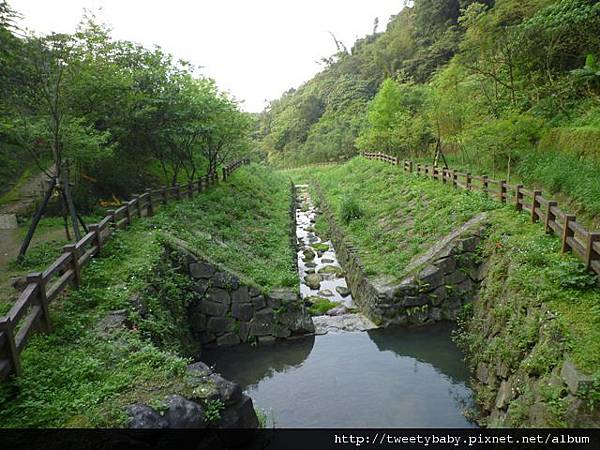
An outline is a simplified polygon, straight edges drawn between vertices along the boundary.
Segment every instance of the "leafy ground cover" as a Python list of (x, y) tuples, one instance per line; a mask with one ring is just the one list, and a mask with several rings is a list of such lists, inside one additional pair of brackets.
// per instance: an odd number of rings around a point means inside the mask
[[(291, 170), (283, 172), (298, 182), (309, 183), (313, 180), (318, 180), (348, 238), (352, 240), (369, 275), (373, 277), (385, 276), (394, 280), (402, 277), (406, 265), (412, 258), (421, 254), (440, 238), (481, 211), (489, 211), (490, 233), (482, 252), (497, 269), (498, 278), (481, 294), (492, 299), (506, 298), (497, 302), (504, 315), (512, 317), (511, 333), (502, 333), (497, 347), (505, 349), (515, 357), (528, 345), (526, 341), (538, 337), (524, 336), (526, 316), (517, 314), (521, 307), (544, 304), (556, 313), (567, 340), (567, 346), (572, 359), (581, 369), (600, 377), (600, 290), (596, 277), (585, 269), (578, 259), (568, 254), (561, 254), (559, 238), (545, 234), (542, 225), (530, 223), (528, 214), (519, 214), (510, 206), (505, 206), (478, 193), (465, 192), (422, 177), (406, 173), (398, 168), (381, 162), (356, 158), (343, 165)], [(327, 229), (322, 217), (315, 224), (320, 233)]]
[[(161, 266), (162, 241), (169, 234), (187, 240), (201, 252), (238, 272), (244, 277), (266, 288), (298, 282), (292, 265), (294, 255), (289, 245), (289, 186), (286, 178), (253, 164), (236, 172), (227, 183), (222, 183), (191, 200), (184, 200), (160, 210), (154, 217), (136, 221), (129, 229), (117, 233), (98, 256), (82, 271), (82, 285), (50, 305), (54, 332), (49, 335), (34, 335), (22, 355), (23, 376), (0, 385), (0, 423), (2, 427), (79, 427), (116, 426), (125, 422), (123, 406), (136, 402), (154, 403), (171, 393), (186, 395), (183, 373), (189, 360), (184, 356), (190, 354), (179, 346), (183, 326), (177, 321), (188, 300), (184, 286), (185, 280)], [(128, 326), (109, 331), (101, 323), (110, 311), (131, 309), (131, 300), (138, 292), (148, 297), (148, 315), (143, 318), (129, 311)]]

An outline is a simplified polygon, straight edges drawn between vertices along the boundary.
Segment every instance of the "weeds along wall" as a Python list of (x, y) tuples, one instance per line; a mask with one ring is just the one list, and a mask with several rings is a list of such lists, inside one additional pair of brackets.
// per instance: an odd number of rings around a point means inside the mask
[[(82, 276), (81, 271), (93, 257), (100, 253), (103, 246), (116, 230), (127, 228), (135, 219), (153, 215), (155, 208), (170, 201), (190, 198), (220, 181), (217, 173), (213, 172), (185, 185), (177, 185), (154, 190), (148, 189), (144, 194), (136, 196), (117, 209), (108, 211), (108, 215), (97, 224), (90, 225), (88, 233), (78, 242), (64, 246), (64, 252), (43, 272), (34, 273), (27, 275), (27, 284), (17, 300), (6, 316), (0, 318), (0, 380), (12, 374), (18, 376), (20, 372), (20, 355), (26, 347), (29, 338), (36, 330), (51, 334), (52, 328), (48, 308), (50, 303), (62, 294), (68, 286), (78, 287)], [(230, 163), (223, 168), (223, 180), (227, 180), (230, 174), (241, 166), (249, 163), (248, 157)]]
[(487, 195), (496, 198), (503, 203), (514, 204), (517, 211), (523, 211), (530, 214), (532, 222), (542, 222), (547, 233), (553, 233), (561, 239), (562, 243), (561, 248), (562, 252), (571, 252), (583, 261), (587, 269), (593, 271), (600, 277), (600, 231), (589, 231), (582, 225), (576, 221), (575, 215), (566, 213), (559, 208), (557, 201), (544, 199), (540, 190), (526, 190), (522, 184), (512, 185), (503, 180), (496, 180), (484, 175), (474, 175), (445, 168), (413, 163), (412, 161), (400, 161), (398, 158), (381, 153), (372, 153), (366, 152), (362, 155), (368, 159), (381, 161), (397, 166), (401, 166), (403, 170), (433, 179), (460, 188), (482, 192)]

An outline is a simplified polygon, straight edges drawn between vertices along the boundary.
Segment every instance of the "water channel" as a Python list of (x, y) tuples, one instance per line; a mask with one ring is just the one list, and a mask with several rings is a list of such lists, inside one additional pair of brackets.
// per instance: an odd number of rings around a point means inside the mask
[[(205, 350), (202, 359), (227, 378), (239, 382), (246, 393), (253, 399), (254, 405), (265, 413), (268, 426), (283, 427), (474, 427), (464, 414), (474, 406), (472, 392), (468, 384), (469, 373), (463, 361), (463, 356), (451, 339), (453, 324), (445, 323), (419, 328), (392, 328), (378, 329), (367, 318), (356, 312), (332, 244), (321, 240), (313, 228), (318, 210), (310, 199), (307, 186), (297, 186), (298, 200), (297, 225), (299, 276), (302, 281), (300, 294), (306, 299), (323, 297), (346, 308), (314, 319), (318, 335), (256, 347), (245, 345), (225, 350)], [(306, 277), (312, 274), (319, 274), (319, 285), (307, 286)]]

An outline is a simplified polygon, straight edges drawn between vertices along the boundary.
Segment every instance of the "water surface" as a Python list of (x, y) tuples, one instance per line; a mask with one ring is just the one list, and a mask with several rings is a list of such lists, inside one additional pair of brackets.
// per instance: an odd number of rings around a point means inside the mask
[(265, 411), (272, 425), (279, 427), (468, 427), (473, 426), (462, 413), (473, 405), (472, 393), (467, 383), (469, 374), (462, 360), (462, 355), (450, 338), (451, 326), (444, 323), (417, 329), (391, 328), (352, 333), (332, 333), (258, 347), (242, 346), (231, 349), (206, 351), (201, 360), (214, 365), (226, 378), (238, 381), (257, 407)]

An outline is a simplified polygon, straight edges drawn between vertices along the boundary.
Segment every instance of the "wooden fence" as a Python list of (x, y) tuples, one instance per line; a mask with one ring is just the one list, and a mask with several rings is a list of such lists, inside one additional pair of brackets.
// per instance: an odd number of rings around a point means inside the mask
[[(213, 172), (185, 185), (179, 185), (146, 191), (141, 195), (137, 195), (114, 210), (108, 210), (108, 215), (98, 223), (88, 226), (89, 232), (74, 244), (65, 245), (62, 253), (44, 272), (32, 273), (27, 276), (28, 283), (6, 316), (0, 318), (0, 381), (12, 374), (17, 376), (21, 373), (20, 356), (33, 332), (38, 331), (52, 333), (52, 327), (48, 308), (50, 303), (62, 294), (69, 285), (79, 286), (81, 279), (81, 269), (87, 265), (91, 258), (98, 254), (114, 232), (129, 226), (134, 219), (153, 215), (156, 206), (166, 204), (169, 200), (189, 198), (219, 181), (217, 173)], [(223, 179), (226, 180), (232, 172), (244, 164), (248, 164), (249, 160), (246, 158), (232, 162), (223, 168)]]
[(584, 226), (577, 222), (575, 216), (564, 212), (559, 208), (556, 201), (544, 198), (541, 191), (525, 189), (521, 184), (512, 185), (503, 180), (496, 180), (484, 175), (474, 175), (468, 173), (416, 163), (380, 153), (372, 153), (366, 152), (362, 155), (368, 159), (383, 161), (396, 166), (400, 165), (405, 171), (428, 177), (450, 185), (468, 190), (481, 192), (498, 200), (503, 203), (513, 204), (518, 211), (524, 211), (530, 215), (532, 222), (542, 222), (547, 233), (553, 233), (559, 237), (562, 243), (561, 248), (562, 252), (571, 252), (581, 259), (587, 268), (600, 276), (600, 231), (588, 231)]

